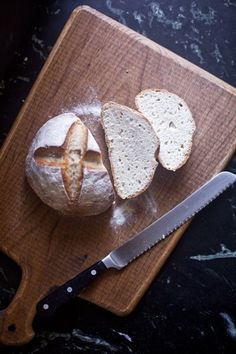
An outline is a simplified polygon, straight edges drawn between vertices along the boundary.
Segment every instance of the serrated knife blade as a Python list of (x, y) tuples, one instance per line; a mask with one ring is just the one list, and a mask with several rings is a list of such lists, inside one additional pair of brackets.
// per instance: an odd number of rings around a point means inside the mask
[(229, 172), (221, 172), (180, 203), (175, 207), (160, 218), (145, 229), (139, 234), (128, 241), (113, 251), (105, 258), (103, 260), (107, 268), (112, 267), (120, 269), (122, 268), (137, 257), (152, 247), (157, 243), (169, 235), (201, 210), (233, 183), (236, 181), (236, 175)]
[(229, 172), (221, 172), (210, 180), (175, 207), (145, 229), (140, 233), (133, 237), (122, 245), (109, 253), (108, 255), (64, 284), (58, 287), (38, 303), (37, 308), (38, 315), (51, 315), (60, 306), (75, 296), (86, 287), (98, 275), (108, 268), (115, 268), (119, 270), (162, 240), (168, 236), (206, 206), (226, 189), (236, 181), (236, 175)]

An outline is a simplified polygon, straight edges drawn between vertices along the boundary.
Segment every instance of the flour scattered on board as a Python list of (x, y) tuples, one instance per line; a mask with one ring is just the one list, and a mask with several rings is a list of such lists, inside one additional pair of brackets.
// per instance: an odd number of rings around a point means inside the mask
[(151, 190), (144, 193), (144, 194), (135, 199), (120, 201), (118, 204), (114, 203), (112, 211), (112, 215), (110, 219), (110, 226), (115, 230), (121, 227), (125, 224), (130, 222), (134, 222), (134, 220), (137, 216), (138, 210), (145, 210), (145, 214), (150, 217), (150, 223), (157, 219), (159, 215), (159, 209), (158, 204), (153, 195)]
[(123, 206), (119, 206), (114, 209), (112, 217), (110, 221), (111, 225), (114, 226), (119, 226), (124, 225), (126, 221), (125, 211), (126, 210), (121, 207)]
[(87, 94), (86, 92), (87, 99), (83, 101), (75, 100), (73, 97), (71, 102), (66, 108), (62, 108), (60, 112), (61, 113), (71, 112), (75, 114), (80, 117), (81, 116), (91, 116), (95, 118), (99, 119), (101, 114), (101, 108), (102, 104), (100, 100), (98, 98), (96, 90), (92, 87), (89, 87)]
[(101, 102), (97, 100), (94, 100), (94, 102), (88, 103), (80, 103), (77, 105), (70, 108), (70, 111), (77, 115), (78, 116), (88, 115), (92, 115), (96, 117), (99, 117), (101, 113)]
[(141, 196), (143, 198), (144, 204), (143, 208), (147, 211), (150, 216), (157, 216), (159, 217), (160, 210), (158, 204), (157, 200), (156, 199), (153, 195), (152, 187), (148, 187), (150, 188)]
[(114, 204), (110, 221), (110, 226), (114, 229), (123, 225), (127, 223), (131, 217), (135, 215), (136, 206), (136, 202), (131, 200), (124, 200), (126, 201), (122, 201), (119, 205)]

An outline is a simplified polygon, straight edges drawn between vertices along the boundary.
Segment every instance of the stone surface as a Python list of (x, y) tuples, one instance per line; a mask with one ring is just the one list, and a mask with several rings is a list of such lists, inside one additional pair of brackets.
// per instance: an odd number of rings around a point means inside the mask
[[(61, 309), (56, 316), (49, 320), (35, 319), (37, 335), (31, 343), (21, 348), (1, 348), (0, 353), (134, 353), (138, 354), (159, 353), (236, 353), (236, 347), (236, 185), (229, 189), (196, 217), (182, 239), (175, 251), (134, 312), (126, 318), (119, 318), (81, 300), (77, 300)], [(26, 18), (23, 22), (16, 21), (19, 2), (10, 0), (8, 5), (0, 5), (0, 18), (9, 17), (8, 21), (1, 21), (0, 35), (9, 32), (9, 40), (3, 41), (0, 63), (4, 72), (0, 78), (0, 138), (2, 143), (7, 134), (32, 85), (72, 10), (80, 4), (86, 4), (95, 8), (182, 56), (234, 86), (236, 85), (235, 61), (236, 57), (236, 4), (234, 0), (169, 1), (132, 0), (80, 1), (55, 0), (39, 2), (31, 10), (32, 16), (25, 12)], [(3, 309), (15, 293), (19, 279), (19, 271), (5, 256), (0, 255), (0, 305)], [(227, 170), (236, 173), (236, 157), (228, 165)], [(21, 6), (27, 6), (27, 0), (21, 2)], [(7, 13), (13, 8), (13, 16)]]

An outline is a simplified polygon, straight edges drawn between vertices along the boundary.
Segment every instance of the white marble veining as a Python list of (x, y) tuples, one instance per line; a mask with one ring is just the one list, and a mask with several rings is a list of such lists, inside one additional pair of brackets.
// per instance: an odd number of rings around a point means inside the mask
[(198, 4), (196, 1), (192, 1), (190, 11), (194, 19), (203, 23), (206, 25), (211, 25), (216, 23), (217, 21), (217, 14), (215, 10), (213, 8), (209, 7), (208, 8), (208, 12), (206, 13), (201, 10), (198, 6)]
[(32, 38), (32, 45), (33, 51), (39, 54), (40, 58), (45, 60), (46, 59), (46, 55), (44, 54), (43, 49), (45, 46), (44, 40), (41, 39), (37, 37), (38, 36), (34, 33), (31, 38)]
[(33, 51), (39, 54), (40, 58), (46, 60), (46, 56), (44, 55), (43, 51), (39, 49), (33, 44), (32, 45)]
[(46, 45), (45, 44), (43, 40), (38, 38), (36, 34), (33, 34), (32, 37), (32, 41), (39, 45), (40, 48), (42, 48)]
[(149, 9), (148, 13), (149, 21), (149, 27), (151, 28), (154, 20), (167, 26), (172, 26), (170, 27), (174, 30), (179, 30), (181, 29), (183, 24), (181, 20), (182, 14), (178, 14), (175, 19), (168, 18), (163, 9), (161, 8), (159, 3), (157, 2), (152, 2), (148, 4)]
[(199, 62), (202, 64), (204, 63), (204, 59), (202, 53), (202, 52), (198, 44), (194, 43), (191, 43), (190, 45), (190, 49), (191, 48), (193, 53), (199, 58)]
[(133, 12), (133, 16), (134, 18), (138, 23), (139, 25), (144, 22), (144, 21), (146, 18), (146, 16), (144, 14), (140, 13), (136, 10)]
[(28, 82), (26, 83), (30, 82), (30, 78), (28, 77), (21, 76), (17, 76), (16, 79), (21, 81)]
[(236, 7), (236, 3), (235, 0), (227, 0), (223, 2), (225, 3), (223, 4), (227, 7), (233, 6), (231, 7)]
[[(78, 312), (78, 327), (85, 322), (85, 329), (59, 327), (58, 332), (42, 332), (24, 349), (11, 349), (12, 353), (36, 354), (57, 352), (100, 353), (110, 353), (145, 352), (144, 348), (149, 350), (148, 344), (156, 343), (169, 326), (176, 329), (176, 333), (169, 332), (171, 337), (167, 339), (159, 349), (174, 348), (180, 340), (186, 344), (204, 341), (213, 345), (216, 338), (223, 351), (227, 350), (223, 342), (227, 333), (228, 340), (234, 344), (236, 340), (236, 321), (233, 305), (235, 290), (235, 284), (232, 271), (227, 272), (224, 264), (232, 263), (236, 255), (234, 248), (221, 244), (221, 248), (201, 254), (190, 256), (184, 269), (188, 271), (189, 262), (202, 261), (201, 267), (206, 275), (206, 282), (196, 282), (194, 272), (189, 275), (200, 289), (204, 287), (204, 293), (208, 291), (208, 279), (210, 285), (217, 283), (225, 290), (225, 298), (220, 291), (220, 303), (228, 305), (216, 314), (222, 325), (220, 330), (212, 320), (216, 310), (214, 304), (218, 299), (213, 297), (213, 306), (211, 302), (205, 311), (205, 304), (194, 303), (195, 311), (203, 314), (204, 322), (186, 324), (186, 318), (192, 308), (186, 299), (191, 301), (186, 294), (184, 278), (173, 280), (178, 268), (173, 266), (173, 273), (168, 274), (163, 289), (170, 295), (167, 299), (168, 305), (165, 310), (166, 299), (162, 299), (162, 292), (156, 291), (155, 284), (150, 290), (137, 312), (123, 319), (113, 320), (105, 312), (101, 314), (101, 321), (105, 329), (100, 329), (99, 311), (93, 310)], [(227, 81), (232, 82), (235, 75), (235, 63), (233, 41), (233, 35), (228, 28), (228, 21), (232, 24), (232, 14), (236, 6), (235, 0), (224, 0), (220, 2), (191, 0), (191, 2), (167, 2), (160, 0), (129, 1), (125, 0), (105, 0), (101, 6), (101, 2), (93, 2), (87, 4), (98, 9), (126, 25), (194, 62)], [(10, 79), (0, 80), (0, 95), (7, 95), (10, 85), (17, 93), (18, 87), (30, 87), (37, 73), (35, 67), (35, 61), (41, 67), (53, 45), (55, 32), (52, 25), (54, 20), (57, 25), (67, 18), (65, 3), (72, 8), (72, 3), (55, 0), (42, 10), (48, 23), (39, 23), (33, 30), (33, 34), (29, 41), (29, 51), (16, 50), (14, 57), (20, 70), (10, 73)], [(98, 125), (101, 105), (96, 93), (88, 90), (86, 100), (79, 102), (75, 96), (65, 109), (85, 117), (87, 121)], [(121, 204), (112, 210), (108, 226), (118, 238), (125, 223), (133, 223), (134, 215), (140, 207), (139, 200), (133, 203)], [(228, 245), (232, 244), (232, 237), (236, 236), (236, 231), (232, 229), (236, 219), (235, 197), (232, 192), (231, 197), (227, 197), (228, 209), (231, 218), (227, 233), (220, 241)], [(157, 219), (159, 210), (150, 188), (142, 198), (147, 214)], [(11, 299), (16, 291), (9, 285), (8, 289), (0, 289), (5, 303), (7, 298)], [(0, 267), (0, 277), (4, 284), (8, 283), (8, 273)], [(175, 303), (176, 295), (173, 287), (181, 297)], [(175, 322), (170, 314), (176, 313)], [(18, 101), (13, 92), (13, 102)], [(214, 263), (207, 263), (212, 260), (219, 260)], [(20, 101), (24, 102), (25, 97), (20, 97)], [(4, 113), (4, 121), (9, 114)], [(207, 249), (211, 249), (212, 245), (208, 244)], [(156, 340), (148, 342), (151, 337)], [(28, 71), (32, 67), (32, 74)], [(216, 31), (220, 28), (220, 34)], [(115, 327), (119, 322), (119, 328)]]
[(0, 269), (0, 276), (2, 276), (2, 278), (6, 281), (8, 281), (6, 274), (3, 268), (1, 266)]
[(106, 0), (106, 4), (107, 8), (111, 11), (112, 14), (118, 17), (118, 21), (125, 25), (126, 25), (126, 20), (124, 16), (125, 12), (123, 9), (118, 8), (116, 3), (117, 3), (117, 2), (113, 0), (114, 1), (110, 0)]
[(190, 259), (200, 261), (205, 261), (218, 259), (229, 258), (236, 258), (236, 251), (232, 251), (227, 248), (226, 247), (224, 244), (221, 244), (221, 251), (214, 253), (215, 254), (201, 255), (191, 256)]
[(219, 47), (217, 43), (215, 43), (214, 47), (214, 51), (212, 51), (212, 55), (215, 59), (218, 64), (221, 60), (222, 62), (223, 57), (219, 49)]
[(4, 80), (0, 80), (0, 95), (3, 95), (3, 93), (5, 89), (5, 81)]
[(116, 333), (120, 336), (125, 338), (127, 341), (132, 342), (132, 338), (127, 334), (122, 332), (119, 332), (113, 329), (111, 330)]
[(49, 10), (49, 9), (46, 5), (45, 10), (48, 15), (56, 15), (60, 14), (61, 10), (62, 9), (58, 8), (55, 10)]
[(226, 330), (229, 335), (232, 339), (236, 341), (236, 329), (235, 322), (234, 324), (232, 317), (231, 319), (230, 315), (225, 312), (221, 312), (219, 315), (223, 318), (226, 326)]
[[(70, 332), (65, 333), (51, 332), (44, 332), (36, 336), (36, 338), (39, 342), (37, 348), (27, 353), (34, 354), (38, 352), (42, 352), (42, 348), (43, 349), (47, 350), (50, 343), (58, 339), (63, 339), (63, 347), (69, 349), (73, 348), (76, 350), (91, 353), (91, 350), (95, 350), (96, 347), (96, 353), (108, 353), (106, 352), (112, 353), (121, 352), (122, 346), (112, 344), (107, 341), (99, 336), (92, 335), (85, 333), (79, 329), (75, 328)], [(131, 348), (128, 352), (132, 352)]]

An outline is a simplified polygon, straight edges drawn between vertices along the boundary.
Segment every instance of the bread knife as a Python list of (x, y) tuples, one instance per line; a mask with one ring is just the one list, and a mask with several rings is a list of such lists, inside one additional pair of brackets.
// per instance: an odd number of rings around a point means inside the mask
[(236, 175), (229, 172), (221, 172), (214, 177), (189, 196), (179, 204), (141, 232), (111, 252), (103, 258), (68, 281), (64, 284), (59, 286), (45, 297), (39, 301), (36, 308), (37, 312), (40, 316), (49, 316), (53, 314), (57, 308), (74, 298), (96, 278), (107, 269), (112, 268), (119, 270), (123, 268), (136, 258), (141, 255), (169, 235), (192, 217), (207, 205), (231, 185), (236, 181)]

